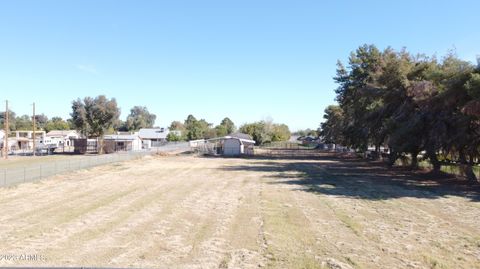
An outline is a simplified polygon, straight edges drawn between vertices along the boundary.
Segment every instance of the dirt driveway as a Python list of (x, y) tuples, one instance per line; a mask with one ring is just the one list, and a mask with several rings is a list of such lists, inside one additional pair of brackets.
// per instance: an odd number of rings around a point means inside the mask
[(284, 268), (480, 268), (480, 198), (477, 191), (461, 187), (453, 187), (445, 182), (439, 183), (400, 172), (390, 172), (385, 168), (353, 160), (342, 160), (327, 155), (312, 159), (237, 159), (203, 158), (191, 156), (168, 157), (149, 157), (139, 160), (98, 167), (10, 188), (0, 189), (0, 265), (27, 266), (95, 266), (163, 268), (257, 268), (261, 267)]

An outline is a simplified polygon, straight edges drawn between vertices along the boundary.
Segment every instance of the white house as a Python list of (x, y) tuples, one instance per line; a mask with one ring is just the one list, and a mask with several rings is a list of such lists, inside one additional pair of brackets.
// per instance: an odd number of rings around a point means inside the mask
[(143, 128), (139, 130), (138, 135), (142, 141), (143, 145), (143, 148), (159, 147), (160, 146), (166, 142), (166, 138), (169, 132), (167, 128)]
[(73, 130), (52, 130), (46, 134), (46, 136), (44, 140), (44, 144), (49, 145), (55, 145), (58, 147), (62, 147), (67, 146), (65, 147), (73, 146), (73, 142), (75, 138), (76, 139), (80, 138), (80, 136), (77, 131)]

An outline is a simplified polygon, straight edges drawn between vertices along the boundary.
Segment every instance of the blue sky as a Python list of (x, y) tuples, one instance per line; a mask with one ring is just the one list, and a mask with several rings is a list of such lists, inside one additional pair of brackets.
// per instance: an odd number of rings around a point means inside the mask
[(398, 49), (405, 47), (411, 52), (442, 55), (453, 48), (461, 58), (474, 62), (476, 55), (480, 53), (480, 1), (262, 1), (105, 1), (31, 1), (0, 1), (0, 100), (8, 99), (13, 110), (18, 114), (30, 113), (32, 102), (36, 102), (38, 112), (51, 116), (69, 117), (71, 101), (79, 97), (105, 95), (116, 98), (124, 119), (133, 105), (143, 105), (157, 115), (157, 125), (166, 126), (173, 120), (183, 120), (190, 113), (216, 124), (227, 115), (237, 124), (269, 118), (289, 125), (292, 130), (317, 127), (322, 118), (324, 107), (335, 102), (333, 78), (337, 59), (345, 61), (352, 50), (365, 43), (372, 43), (383, 49), (388, 46)]

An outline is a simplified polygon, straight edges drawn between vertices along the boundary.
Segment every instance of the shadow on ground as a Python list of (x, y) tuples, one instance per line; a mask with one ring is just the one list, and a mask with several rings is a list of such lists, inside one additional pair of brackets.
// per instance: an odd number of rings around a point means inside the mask
[(434, 199), (446, 196), (455, 196), (466, 197), (474, 201), (480, 201), (480, 187), (467, 185), (466, 181), (447, 174), (434, 174), (423, 171), (414, 172), (401, 168), (389, 168), (381, 162), (370, 162), (359, 159), (345, 158), (337, 155), (327, 154), (313, 156), (285, 156), (276, 158), (268, 157), (255, 157), (256, 160), (240, 166), (227, 166), (220, 169), (231, 171), (250, 171), (265, 172), (269, 184), (280, 184), (297, 186), (293, 190), (310, 192), (318, 194), (341, 196), (353, 198), (377, 200), (382, 200), (405, 197), (412, 197), (430, 199)]

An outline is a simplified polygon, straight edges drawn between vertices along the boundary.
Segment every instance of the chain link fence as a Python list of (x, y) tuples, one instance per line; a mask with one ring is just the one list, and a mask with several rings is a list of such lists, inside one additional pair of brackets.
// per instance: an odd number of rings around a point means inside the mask
[[(130, 160), (139, 159), (146, 155), (150, 155), (162, 152), (183, 152), (191, 150), (188, 143), (169, 143), (159, 147), (143, 151), (132, 151), (101, 155), (89, 155), (72, 157), (66, 156), (65, 159), (47, 162), (47, 161), (37, 164), (33, 164), (20, 167), (16, 167), (0, 168), (0, 187), (11, 186), (22, 183), (36, 181), (47, 177), (66, 172), (89, 168), (97, 166)], [(35, 157), (39, 159), (43, 157)], [(32, 158), (30, 157), (22, 157), (25, 158)]]

